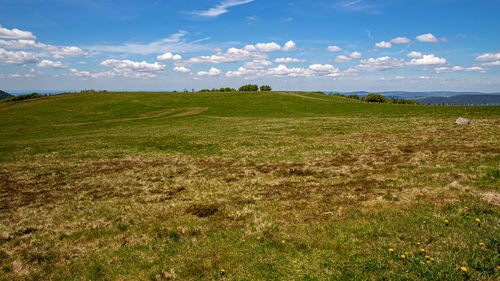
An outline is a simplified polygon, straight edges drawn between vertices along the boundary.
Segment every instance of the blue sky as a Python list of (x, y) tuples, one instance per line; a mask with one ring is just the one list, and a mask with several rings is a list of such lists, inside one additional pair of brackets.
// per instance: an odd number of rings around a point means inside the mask
[(500, 92), (500, 0), (401, 0), (397, 1), (381, 0), (312, 1), (219, 0), (196, 1), (188, 0), (156, 1), (144, 0), (47, 0), (43, 1), (17, 0), (0, 0), (0, 89), (8, 91), (97, 89), (147, 91), (234, 87), (249, 83), (268, 84), (279, 90), (372, 91), (406, 90), (413, 91), (428, 91), (435, 90)]

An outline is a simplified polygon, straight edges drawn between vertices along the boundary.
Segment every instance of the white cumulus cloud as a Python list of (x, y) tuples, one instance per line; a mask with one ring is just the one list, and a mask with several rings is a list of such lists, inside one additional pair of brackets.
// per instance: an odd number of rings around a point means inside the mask
[(0, 48), (0, 64), (13, 65), (21, 65), (30, 64), (38, 62), (38, 60), (33, 53), (29, 52), (19, 51), (8, 51), (2, 48)]
[(244, 65), (245, 68), (254, 69), (263, 69), (272, 65), (273, 63), (267, 60), (261, 59), (257, 59), (259, 60), (255, 60), (247, 62)]
[(251, 45), (247, 45), (244, 49), (233, 48), (229, 48), (226, 52), (217, 52), (216, 54), (209, 56), (202, 56), (194, 57), (190, 58), (187, 62), (189, 64), (200, 64), (204, 63), (209, 64), (218, 64), (239, 62), (243, 61), (252, 60), (263, 59), (267, 59), (267, 55), (259, 52), (255, 46)]
[(428, 55), (424, 55), (420, 58), (415, 58), (411, 60), (408, 64), (411, 65), (437, 65), (444, 64), (446, 63), (446, 59), (437, 57), (432, 54)]
[(286, 51), (293, 51), (297, 49), (296, 46), (296, 44), (294, 42), (290, 40), (291, 41), (286, 42), (284, 46), (283, 45), (283, 50)]
[(226, 74), (227, 77), (237, 77), (250, 76), (254, 76), (258, 75), (262, 73), (262, 71), (257, 69), (250, 69), (243, 66), (238, 69), (239, 70), (232, 71), (228, 71)]
[(287, 58), (276, 58), (274, 61), (274, 62), (279, 63), (295, 63), (306, 62), (306, 60), (302, 59), (286, 57)]
[(313, 74), (313, 70), (302, 68), (289, 68), (285, 65), (281, 64), (274, 68), (270, 68), (266, 73), (266, 75), (270, 75), (278, 77), (287, 77), (285, 76), (292, 77), (303, 77), (310, 76)]
[(190, 69), (182, 66), (177, 66), (173, 68), (173, 71), (178, 72), (186, 73), (191, 71)]
[(337, 63), (341, 63), (350, 62), (351, 60), (351, 58), (343, 55), (339, 55), (333, 60)]
[(380, 42), (375, 44), (375, 47), (378, 48), (391, 48), (392, 46), (391, 42), (388, 42), (382, 41)]
[(338, 69), (332, 65), (328, 64), (323, 64), (325, 65), (319, 64), (313, 64), (309, 66), (310, 69), (317, 72), (327, 72), (338, 71)]
[(58, 69), (67, 68), (67, 65), (62, 63), (62, 62), (59, 61), (43, 60), (38, 64), (38, 67), (42, 67), (49, 68)]
[(6, 48), (9, 49), (27, 49), (44, 48), (48, 47), (48, 45), (41, 43), (36, 42), (33, 40), (29, 40), (21, 39), (19, 40), (0, 40), (0, 47)]
[(407, 44), (411, 42), (412, 41), (408, 38), (404, 37), (397, 37), (393, 39), (389, 42), (396, 44)]
[(459, 71), (471, 72), (475, 71), (480, 72), (485, 72), (486, 70), (485, 68), (477, 66), (468, 67), (454, 66), (452, 67), (436, 67), (433, 69), (431, 70), (434, 71), (436, 73), (445, 73)]
[(174, 61), (181, 60), (183, 56), (176, 54), (175, 55), (169, 52), (162, 54), (157, 57), (158, 60), (172, 60)]
[(35, 37), (31, 32), (25, 31), (20, 30), (15, 28), (13, 29), (9, 29), (5, 28), (0, 25), (0, 38), (11, 39), (28, 39), (26, 40), (32, 39), (36, 39), (36, 35)]
[(360, 64), (353, 68), (349, 70), (349, 72), (364, 71), (372, 72), (377, 71), (382, 71), (391, 69), (404, 67), (404, 60), (385, 56), (384, 57), (364, 59), (360, 61)]
[(209, 71), (201, 71), (196, 74), (199, 76), (217, 76), (221, 74), (221, 70), (217, 69), (218, 68), (211, 67)]
[(440, 41), (432, 34), (430, 33), (426, 33), (428, 34), (423, 34), (416, 37), (416, 41), (417, 40), (421, 42), (432, 42), (432, 43)]
[[(272, 43), (259, 43), (255, 44), (255, 48), (258, 50), (262, 52), (270, 52), (277, 51), (281, 50), (281, 46), (278, 44), (274, 42), (270, 42)], [(251, 48), (250, 46), (249, 48)]]
[(86, 77), (84, 78), (90, 77), (92, 76), (90, 72), (86, 71), (80, 71), (74, 68), (71, 68), (70, 71), (73, 76), (82, 77)]
[(340, 47), (336, 46), (328, 46), (327, 49), (327, 51), (332, 52), (337, 52), (342, 50)]
[(356, 59), (360, 59), (362, 57), (362, 53), (355, 51), (351, 53), (350, 56), (351, 58)]
[(413, 51), (409, 53), (408, 52), (407, 57), (414, 58), (422, 58), (422, 54), (421, 53), (416, 51)]
[[(55, 46), (49, 45), (32, 40), (22, 39), (17, 40), (0, 40), (0, 47), (11, 49), (41, 49), (46, 51), (55, 58), (58, 59), (68, 56), (72, 57), (85, 56), (89, 54), (80, 48), (75, 46)], [(46, 55), (42, 53), (41, 56)]]
[(112, 67), (114, 71), (119, 72), (153, 72), (162, 71), (166, 66), (157, 62), (153, 63), (148, 63), (144, 61), (140, 62), (133, 61), (129, 60), (125, 60), (107, 59), (109, 60), (101, 61), (101, 65), (109, 67)]
[(500, 60), (495, 60), (497, 61), (488, 62), (480, 64), (481, 66), (490, 67), (500, 66)]
[(46, 49), (50, 51), (50, 53), (54, 58), (58, 59), (66, 57), (74, 57), (85, 56), (89, 54), (80, 48), (75, 46), (66, 46), (60, 47), (48, 46)]
[(486, 53), (484, 54), (479, 56), (474, 59), (477, 61), (489, 61), (500, 60), (500, 53)]
[(328, 64), (321, 65), (323, 64), (313, 64), (309, 66), (309, 69), (313, 71), (314, 73), (314, 75), (327, 76), (332, 77), (339, 76), (340, 74), (340, 70), (332, 65)]

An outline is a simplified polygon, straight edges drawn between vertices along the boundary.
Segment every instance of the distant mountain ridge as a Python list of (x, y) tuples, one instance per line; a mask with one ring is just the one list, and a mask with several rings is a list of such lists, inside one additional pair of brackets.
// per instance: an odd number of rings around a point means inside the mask
[(461, 96), (466, 95), (481, 96), (486, 95), (490, 96), (491, 95), (500, 95), (500, 92), (493, 93), (473, 92), (464, 92), (442, 91), (420, 92), (398, 91), (389, 91), (379, 92), (375, 91), (371, 92), (363, 91), (356, 91), (352, 92), (341, 92), (341, 94), (347, 95), (351, 95), (355, 94), (359, 96), (365, 96), (370, 93), (374, 93), (381, 94), (389, 98), (400, 98), (413, 99), (427, 97), (449, 97), (461, 95)]
[(1, 90), (0, 91), (0, 100), (12, 97), (14, 96), (10, 94)]
[(500, 95), (487, 95), (481, 94), (483, 95), (457, 95), (449, 97), (431, 97), (419, 98), (415, 99), (418, 103), (433, 105), (500, 105)]

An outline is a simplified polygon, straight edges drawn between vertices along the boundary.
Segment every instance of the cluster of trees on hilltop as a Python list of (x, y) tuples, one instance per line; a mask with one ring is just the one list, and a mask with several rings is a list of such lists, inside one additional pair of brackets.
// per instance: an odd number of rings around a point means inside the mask
[(258, 85), (252, 84), (247, 84), (249, 85), (244, 85), (239, 88), (239, 91), (259, 91), (260, 88), (260, 91), (270, 91), (272, 90), (271, 86), (267, 85), (263, 85), (259, 87)]
[(260, 87), (260, 91), (270, 91), (272, 90), (271, 86), (267, 85), (263, 85), (261, 86)]
[(103, 90), (87, 89), (83, 89), (85, 90), (81, 90), (80, 93), (84, 94), (91, 93), (107, 93), (107, 90)]
[[(263, 85), (259, 87), (258, 85), (250, 84), (246, 85), (244, 85), (240, 87), (239, 87), (238, 91), (259, 91), (260, 88), (260, 91), (270, 91), (272, 90), (271, 86), (267, 85)], [(217, 88), (209, 89), (203, 89), (198, 92), (236, 92), (237, 90), (233, 88), (227, 87), (226, 88), (222, 88), (216, 89)]]
[(203, 89), (198, 92), (236, 92), (236, 89), (227, 87), (226, 88), (222, 88), (218, 89), (214, 88), (210, 90), (211, 89)]

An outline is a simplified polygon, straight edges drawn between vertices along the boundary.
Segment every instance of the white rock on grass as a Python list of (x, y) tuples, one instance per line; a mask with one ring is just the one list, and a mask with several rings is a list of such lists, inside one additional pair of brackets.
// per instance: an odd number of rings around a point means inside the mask
[(465, 118), (459, 117), (461, 118), (458, 118), (455, 122), (455, 124), (462, 125), (470, 124), (470, 120)]

